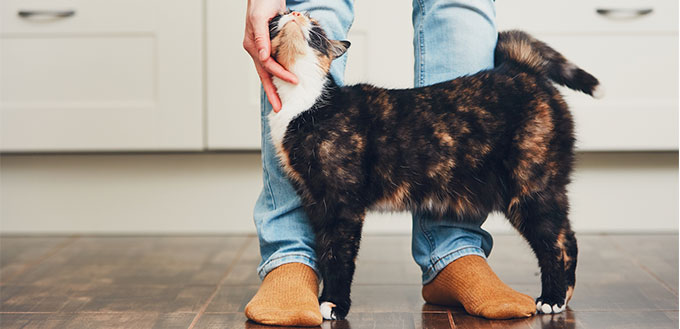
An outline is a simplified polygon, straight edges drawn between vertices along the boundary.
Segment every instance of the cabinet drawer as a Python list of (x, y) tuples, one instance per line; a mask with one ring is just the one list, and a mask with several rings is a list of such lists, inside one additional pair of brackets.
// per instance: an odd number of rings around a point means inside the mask
[[(0, 116), (0, 151), (16, 152), (164, 150), (199, 150), (203, 148), (202, 77), (202, 2), (177, 0), (31, 0), (0, 0)], [(42, 16), (43, 11), (74, 12), (66, 17)], [(18, 15), (20, 11), (36, 12), (41, 15), (25, 17)]]
[[(524, 30), (547, 43), (563, 54), (571, 61), (597, 77), (605, 90), (605, 98), (594, 99), (579, 93), (564, 89), (564, 95), (574, 114), (578, 141), (578, 149), (584, 151), (633, 151), (678, 150), (678, 30), (677, 23), (678, 1), (659, 0), (645, 1), (632, 0), (606, 1), (577, 0), (569, 2), (546, 0), (497, 1), (498, 29), (503, 30), (514, 28)], [(612, 13), (597, 13), (598, 9), (612, 9)], [(648, 12), (635, 13), (636, 9)]]
[[(154, 1), (121, 0), (117, 1), (105, 0), (3, 0), (0, 4), (0, 23), (3, 33), (19, 34), (39, 33), (44, 34), (79, 33), (123, 33), (147, 31), (152, 31), (156, 25), (157, 11), (154, 6), (173, 5)], [(58, 14), (69, 15), (66, 17), (58, 17)], [(29, 16), (20, 16), (22, 12)]]
[(577, 125), (578, 149), (589, 151), (622, 150), (676, 150), (678, 146), (678, 41), (677, 36), (663, 34), (659, 35), (602, 36), (592, 35), (543, 35), (539, 33), (536, 37), (545, 41), (563, 54), (574, 63), (591, 73), (599, 79), (605, 91), (605, 98), (597, 99), (563, 88), (565, 97), (574, 114)]
[(635, 33), (658, 32), (669, 32), (678, 31), (678, 0), (574, 0), (568, 1), (546, 0), (513, 0), (513, 1), (496, 1), (498, 25), (500, 30), (518, 28), (534, 32), (575, 33), (611, 33), (628, 32)]

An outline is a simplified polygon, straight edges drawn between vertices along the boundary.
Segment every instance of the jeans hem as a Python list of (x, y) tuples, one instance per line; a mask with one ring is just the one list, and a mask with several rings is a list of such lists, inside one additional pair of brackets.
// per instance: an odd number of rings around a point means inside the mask
[(308, 256), (303, 254), (284, 254), (270, 259), (265, 263), (261, 265), (258, 269), (258, 274), (260, 279), (264, 279), (265, 276), (274, 269), (284, 264), (293, 263), (301, 263), (310, 267), (314, 270), (318, 278), (321, 279), (321, 276), (318, 270), (317, 271), (316, 261)]
[(442, 257), (438, 258), (423, 274), (422, 277), (423, 285), (425, 285), (432, 281), (442, 269), (444, 269), (447, 265), (460, 258), (464, 256), (473, 255), (477, 255), (486, 259), (486, 256), (484, 250), (478, 247), (474, 246), (469, 246), (465, 247), (462, 247), (452, 251)]

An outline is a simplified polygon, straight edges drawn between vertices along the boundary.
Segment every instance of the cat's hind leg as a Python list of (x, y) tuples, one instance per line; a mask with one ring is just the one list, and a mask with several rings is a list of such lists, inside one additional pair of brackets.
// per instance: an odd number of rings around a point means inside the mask
[(553, 191), (521, 197), (516, 197), (511, 200), (506, 213), (512, 224), (528, 242), (537, 257), (541, 273), (542, 293), (536, 300), (537, 311), (543, 313), (559, 313), (565, 310), (566, 304), (571, 296), (575, 280), (576, 253), (577, 253), (576, 241), (570, 227), (567, 215), (568, 207), (566, 192), (562, 190), (558, 192)]

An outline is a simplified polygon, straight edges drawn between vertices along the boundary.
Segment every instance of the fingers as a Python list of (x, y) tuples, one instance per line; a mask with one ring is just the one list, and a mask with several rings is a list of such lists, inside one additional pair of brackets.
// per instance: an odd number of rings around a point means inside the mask
[(267, 19), (253, 18), (251, 24), (253, 31), (253, 38), (256, 54), (251, 53), (251, 57), (256, 58), (259, 60), (261, 66), (272, 75), (290, 83), (297, 84), (297, 80), (296, 76), (284, 68), (271, 57), (271, 43), (269, 38), (268, 21)]
[(260, 63), (266, 71), (275, 76), (287, 82), (294, 84), (298, 83), (297, 77), (292, 73), (288, 71), (284, 68), (277, 62), (273, 58), (269, 57), (266, 61)]
[(273, 108), (274, 112), (278, 113), (282, 106), (280, 99), (277, 93), (276, 89), (268, 72), (259, 65), (255, 64), (257, 72), (259, 76), (268, 99)]
[(254, 16), (251, 21), (251, 25), (253, 29), (253, 40), (254, 40), (258, 58), (260, 62), (265, 62), (270, 56), (271, 51), (270, 48), (270, 43), (268, 25), (268, 20), (263, 17), (265, 16)]
[(273, 76), (292, 84), (297, 84), (298, 80), (296, 76), (274, 60), (271, 56), (271, 44), (269, 32), (269, 20), (285, 8), (285, 0), (272, 0), (266, 1), (262, 0), (257, 2), (253, 1), (248, 1), (248, 8), (247, 12), (245, 33), (243, 46), (252, 58), (268, 99), (272, 106), (275, 112), (279, 112), (282, 106), (281, 102), (272, 79)]

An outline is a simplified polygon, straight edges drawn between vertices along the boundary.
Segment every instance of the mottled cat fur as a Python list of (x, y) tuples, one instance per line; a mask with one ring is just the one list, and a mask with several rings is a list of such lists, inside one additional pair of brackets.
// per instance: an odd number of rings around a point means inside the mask
[(502, 212), (528, 242), (536, 255), (541, 269), (542, 293), (536, 300), (538, 312), (555, 313), (563, 311), (574, 290), (577, 244), (567, 216), (569, 205), (566, 189), (574, 160), (574, 124), (567, 106), (553, 83), (594, 95), (599, 80), (569, 62), (552, 48), (521, 31), (500, 32), (495, 55), (495, 68), (430, 86), (410, 89), (386, 89), (364, 84), (339, 87), (328, 73), (331, 61), (346, 52), (349, 42), (329, 40), (317, 22), (305, 14), (287, 12), (274, 18), (270, 23), (273, 57), (286, 68), (297, 75), (300, 83), (296, 86), (274, 78), (283, 104), (281, 111), (270, 115), (271, 136), (282, 164), (300, 196), (315, 232), (317, 261), (324, 285), (320, 298), (324, 318), (343, 319), (350, 309), (350, 291), (365, 213), (370, 209), (402, 210), (431, 213), (443, 220), (481, 221), (492, 211)]

